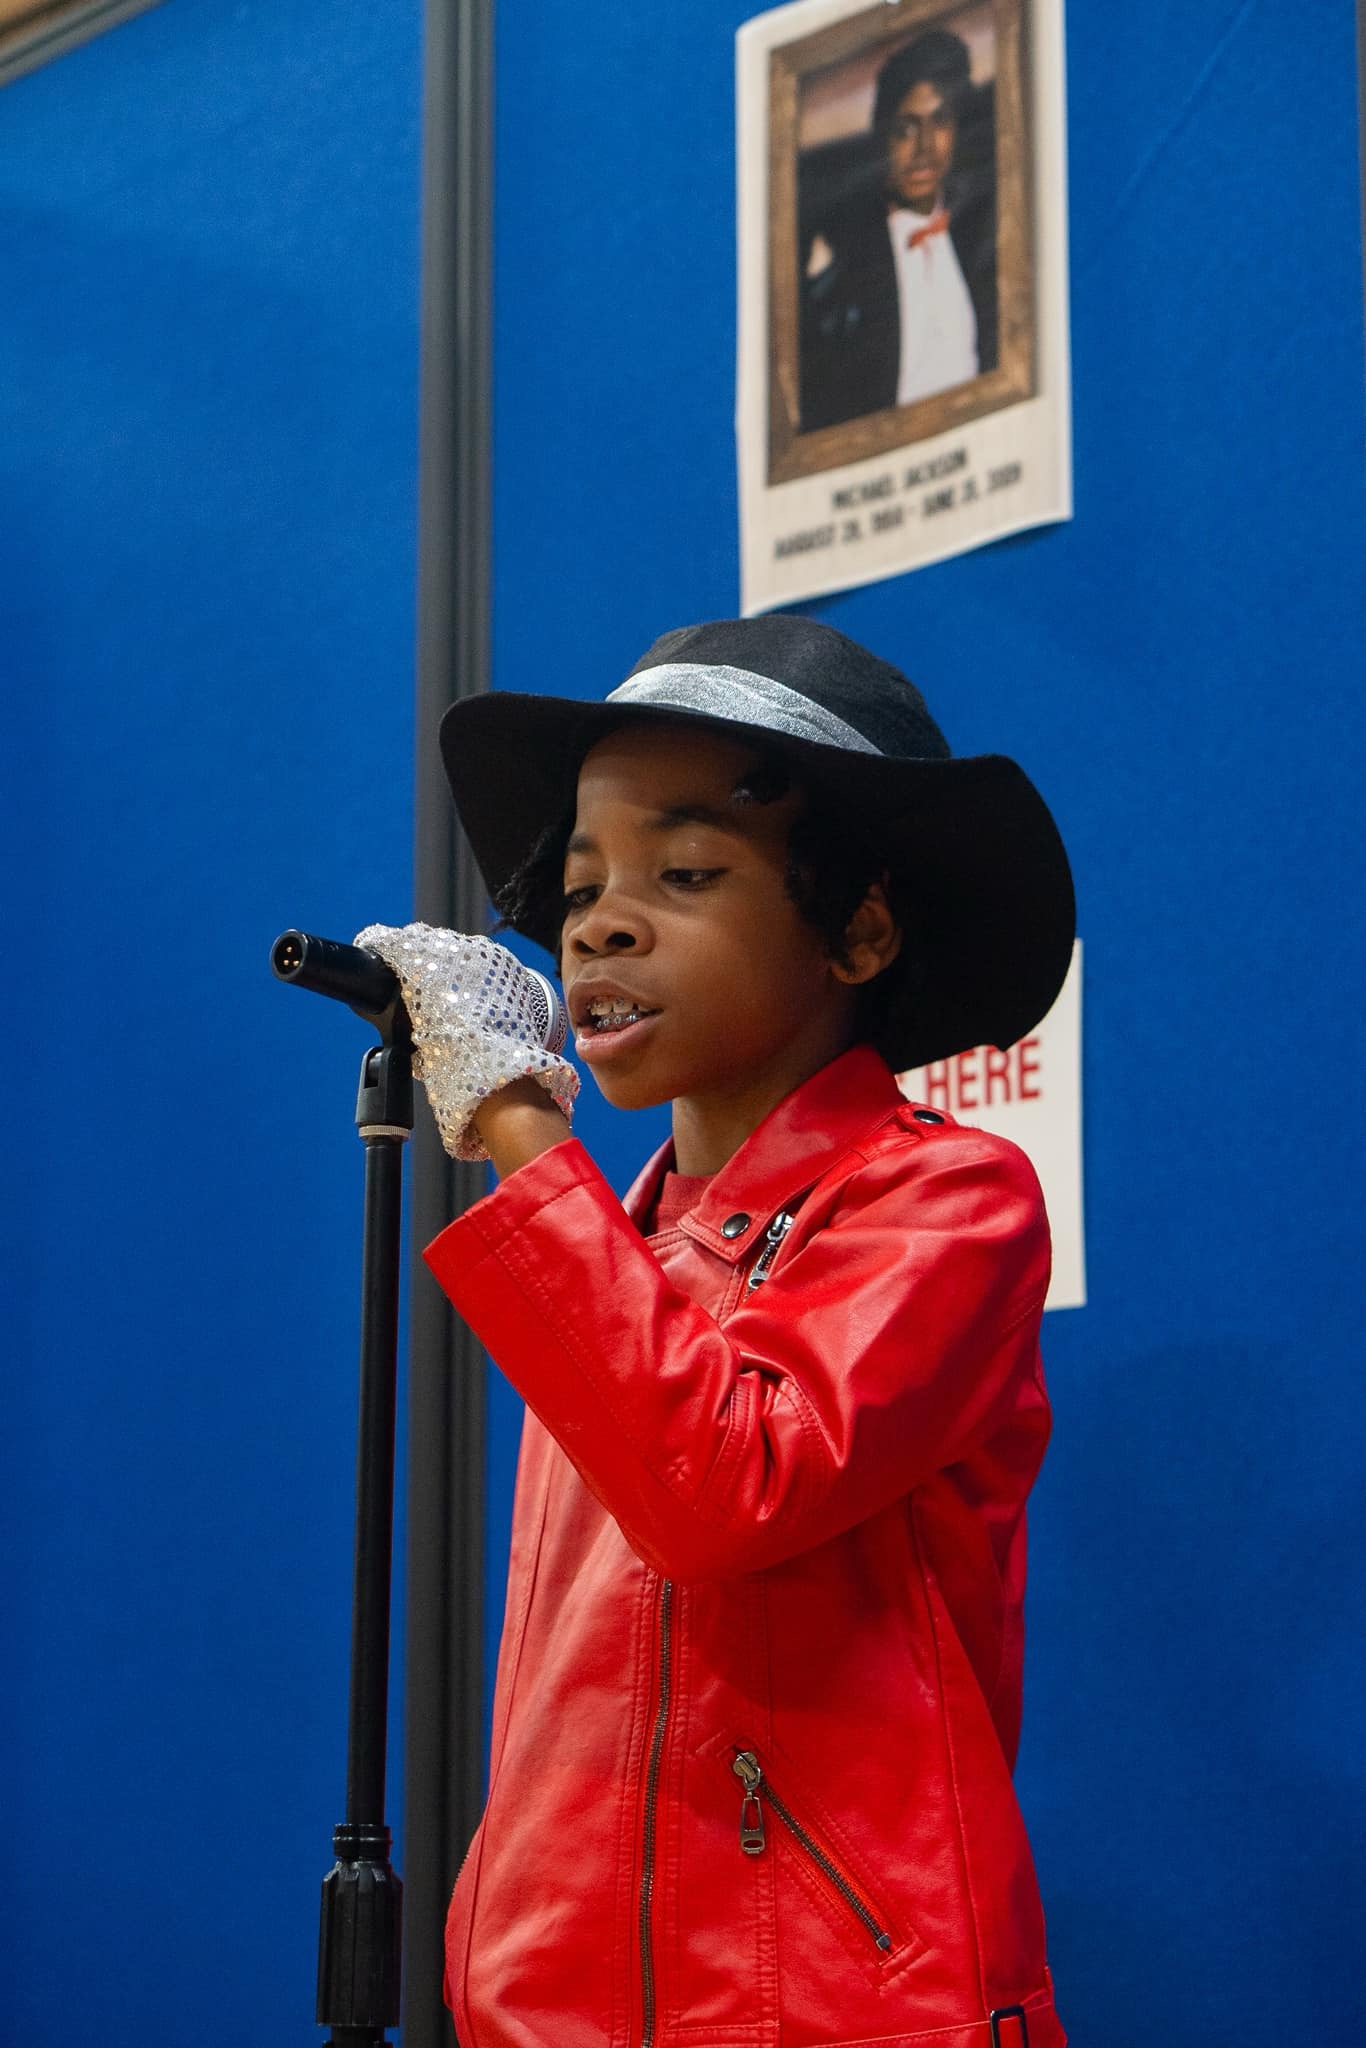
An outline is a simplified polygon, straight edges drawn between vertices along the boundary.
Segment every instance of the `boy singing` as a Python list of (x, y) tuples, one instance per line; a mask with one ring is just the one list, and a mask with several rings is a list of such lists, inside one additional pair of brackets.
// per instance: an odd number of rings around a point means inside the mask
[(828, 627), (779, 614), (667, 633), (603, 704), (497, 693), (453, 708), (442, 741), (457, 806), (500, 914), (556, 956), (579, 1056), (614, 1105), (672, 1104), (672, 1136), (620, 1204), (568, 1127), (573, 1070), (537, 1043), (524, 969), (483, 937), (373, 927), (359, 936), (399, 972), (416, 1029), (420, 1069), (449, 1150), (492, 1159), (500, 1184), (428, 1248), (434, 1274), (527, 1402), (485, 1816), (457, 1883), (448, 1926), (446, 1987), (464, 2048), (1061, 2048), (1031, 1857), (1010, 1779), (1020, 1722), (1026, 1499), (1049, 1433), (1037, 1342), (1050, 1254), (1038, 1183), (1018, 1150), (901, 1096), (894, 1073), (984, 1042), (1009, 1045), (1047, 1011), (1068, 967), (1074, 910), (1066, 858), (1047, 809), (1020, 769), (999, 756), (954, 760), (917, 691), (894, 669)]

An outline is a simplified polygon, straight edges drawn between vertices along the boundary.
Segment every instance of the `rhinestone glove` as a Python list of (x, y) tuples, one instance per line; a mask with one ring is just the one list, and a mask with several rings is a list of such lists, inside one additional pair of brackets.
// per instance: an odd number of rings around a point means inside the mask
[(374, 924), (359, 932), (354, 943), (379, 954), (397, 975), (414, 1034), (414, 1074), (423, 1081), (446, 1151), (459, 1160), (485, 1160), (489, 1155), (473, 1126), (472, 1117), (486, 1098), (518, 1078), (535, 1077), (569, 1119), (580, 1080), (572, 1065), (541, 1043), (544, 997), (530, 974), (508, 950), (482, 935), (467, 936), (418, 922), (400, 929)]

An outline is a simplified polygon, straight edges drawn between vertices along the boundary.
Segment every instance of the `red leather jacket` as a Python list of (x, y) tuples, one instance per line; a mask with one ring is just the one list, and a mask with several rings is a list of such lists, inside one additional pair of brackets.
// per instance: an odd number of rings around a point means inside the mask
[(1013, 1146), (906, 1103), (881, 1059), (858, 1046), (786, 1098), (714, 1178), (697, 1210), (647, 1244), (628, 1217), (649, 1213), (668, 1151), (651, 1162), (622, 1209), (582, 1147), (570, 1140), (516, 1173), (441, 1235), (426, 1254), (438, 1279), (527, 1401), (485, 1816), (454, 1891), (447, 1936), (447, 1988), (463, 2048), (701, 2048), (1065, 2048), (1049, 1985), (1038, 1891), (1011, 1780), (1020, 1709), (1025, 1500), (1049, 1432), (1036, 1342), (1048, 1271), (1048, 1235), (1033, 1170)]

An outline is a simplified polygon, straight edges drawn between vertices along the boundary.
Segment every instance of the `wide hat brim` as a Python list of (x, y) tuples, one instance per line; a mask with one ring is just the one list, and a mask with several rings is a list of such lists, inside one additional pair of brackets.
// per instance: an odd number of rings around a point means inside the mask
[[(547, 827), (571, 816), (579, 765), (597, 741), (626, 722), (697, 726), (789, 757), (805, 779), (846, 802), (850, 819), (884, 851), (892, 872), (905, 877), (917, 914), (916, 938), (926, 970), (879, 1031), (879, 1044), (895, 1069), (907, 1070), (985, 1043), (1005, 1048), (1027, 1034), (1050, 1009), (1069, 968), (1076, 919), (1068, 858), (1048, 807), (1020, 766), (1003, 755), (913, 760), (791, 738), (761, 725), (660, 705), (591, 702), (496, 691), (452, 705), (441, 726), (441, 753), (459, 814), (494, 904)], [(555, 955), (559, 929), (527, 919), (513, 926)]]

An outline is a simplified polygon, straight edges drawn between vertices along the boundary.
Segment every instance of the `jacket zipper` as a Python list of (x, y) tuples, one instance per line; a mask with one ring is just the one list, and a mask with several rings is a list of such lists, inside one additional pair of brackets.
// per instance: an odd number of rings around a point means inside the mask
[[(672, 1581), (661, 1580), (659, 1607), (659, 1699), (647, 1765), (639, 1911), (639, 1934), (642, 1998), (642, 2048), (653, 2048), (656, 2026), (656, 1991), (654, 1975), (652, 1911), (657, 1833), (658, 1786), (671, 1700), (672, 1670)], [(777, 1251), (796, 1218), (782, 1210), (771, 1221), (763, 1247), (747, 1282), (747, 1293), (761, 1285)], [(876, 1936), (878, 1932), (870, 1914), (812, 1843), (812, 1850)], [(809, 1840), (769, 1792), (770, 1800), (801, 1839)], [(879, 1945), (890, 1946), (889, 1936)]]
[(746, 1292), (751, 1292), (761, 1285), (766, 1278), (777, 1251), (795, 1220), (794, 1215), (781, 1210), (773, 1219), (767, 1231), (764, 1244), (749, 1276)]
[(879, 1950), (885, 1953), (892, 1949), (892, 1936), (880, 1926), (872, 1910), (776, 1794), (765, 1776), (756, 1753), (743, 1749), (736, 1754), (732, 1767), (742, 1786), (740, 1840), (743, 1853), (756, 1856), (765, 1852), (766, 1836), (760, 1791), (808, 1858), (816, 1865), (871, 1937)]
[(656, 2005), (652, 1937), (652, 1905), (656, 1846), (658, 1785), (671, 1698), (671, 1637), (672, 1583), (666, 1579), (661, 1582), (659, 1601), (659, 1700), (647, 1766), (641, 1881), (639, 1899), (639, 1929), (643, 2017), (641, 2048), (653, 2048), (656, 2020)]

